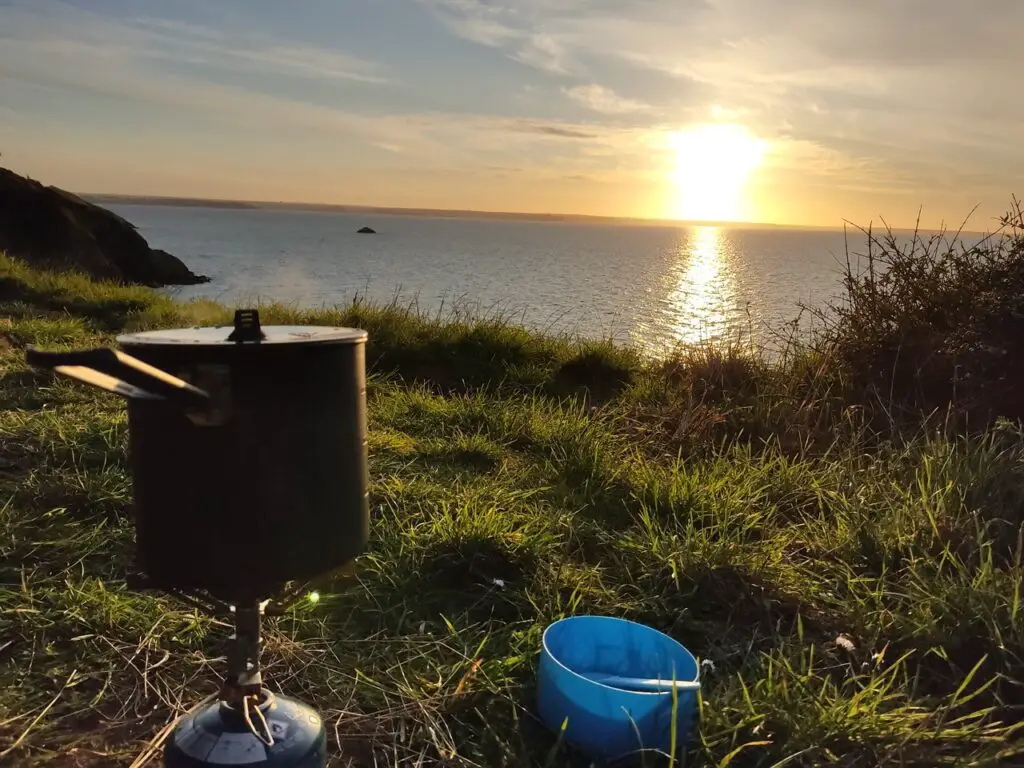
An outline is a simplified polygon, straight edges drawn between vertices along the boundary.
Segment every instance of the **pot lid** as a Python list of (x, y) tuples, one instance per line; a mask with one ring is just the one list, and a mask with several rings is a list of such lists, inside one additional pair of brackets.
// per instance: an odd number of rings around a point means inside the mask
[(117, 338), (118, 343), (126, 346), (157, 345), (224, 346), (279, 344), (350, 344), (366, 342), (368, 334), (364, 330), (341, 327), (317, 326), (261, 326), (256, 310), (241, 310), (236, 313), (235, 326), (199, 327), (161, 330), (122, 335)]

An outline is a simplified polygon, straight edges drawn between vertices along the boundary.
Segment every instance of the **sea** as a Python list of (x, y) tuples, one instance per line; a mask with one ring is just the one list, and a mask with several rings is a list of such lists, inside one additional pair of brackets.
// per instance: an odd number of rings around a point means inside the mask
[[(502, 317), (534, 329), (631, 344), (652, 355), (665, 354), (680, 344), (751, 338), (768, 346), (793, 330), (797, 317), (807, 321), (841, 296), (841, 278), (847, 262), (866, 252), (866, 235), (856, 230), (661, 225), (573, 221), (549, 221), (355, 213), (315, 210), (120, 204), (106, 206), (134, 224), (151, 245), (177, 255), (194, 271), (212, 277), (208, 284), (166, 289), (179, 299), (212, 298), (235, 306), (262, 301), (278, 301), (309, 308), (348, 304), (357, 298), (382, 303), (397, 302), (434, 316), (449, 317), (454, 310)], [(367, 225), (378, 234), (357, 234)]]

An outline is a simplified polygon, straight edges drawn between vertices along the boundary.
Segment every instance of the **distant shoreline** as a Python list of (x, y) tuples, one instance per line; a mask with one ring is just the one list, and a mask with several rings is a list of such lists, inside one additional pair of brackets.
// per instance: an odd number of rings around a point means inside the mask
[[(508, 212), (449, 209), (412, 208), (295, 202), (253, 201), (159, 196), (143, 196), (103, 193), (78, 193), (80, 197), (97, 204), (110, 204), (205, 208), (235, 210), (280, 210), (432, 218), (548, 222), (650, 227), (721, 227), (744, 230), (772, 230), (844, 232), (844, 226), (801, 225), (726, 221), (691, 221), (601, 216), (580, 214)], [(991, 231), (965, 229), (959, 234), (982, 236), (988, 235)], [(914, 228), (892, 227), (893, 233), (912, 233)], [(857, 224), (849, 224), (845, 227), (855, 238), (859, 228)], [(936, 234), (941, 230), (921, 228), (920, 234)], [(956, 233), (957, 227), (946, 228), (946, 233)], [(885, 227), (876, 225), (876, 231), (881, 232)]]
[(600, 224), (661, 227), (700, 226), (712, 226), (749, 229), (838, 230), (842, 227), (809, 226), (743, 222), (708, 222), (599, 216), (578, 214), (552, 214), (444, 209), (385, 207), (353, 205), (233, 200), (92, 193), (80, 193), (81, 197), (98, 204), (113, 204), (211, 208), (239, 210), (276, 210), (345, 213), (430, 218), (446, 218)]

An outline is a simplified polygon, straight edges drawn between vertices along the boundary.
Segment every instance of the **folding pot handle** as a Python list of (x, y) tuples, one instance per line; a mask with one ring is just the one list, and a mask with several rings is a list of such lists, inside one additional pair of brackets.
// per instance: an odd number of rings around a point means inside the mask
[(30, 346), (26, 351), (26, 362), (33, 367), (53, 369), (57, 372), (129, 399), (144, 400), (166, 400), (183, 408), (205, 408), (209, 403), (209, 394), (185, 381), (121, 352), (107, 348), (67, 352), (45, 352)]

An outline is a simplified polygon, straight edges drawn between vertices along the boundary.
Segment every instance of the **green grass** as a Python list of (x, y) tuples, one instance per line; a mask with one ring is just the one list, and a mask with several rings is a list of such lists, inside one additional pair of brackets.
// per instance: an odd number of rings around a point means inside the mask
[[(565, 614), (606, 613), (646, 622), (673, 635), (715, 667), (705, 675), (700, 730), (681, 764), (689, 766), (915, 766), (1019, 764), (1024, 634), (1021, 527), (1024, 522), (1024, 433), (1006, 419), (971, 434), (904, 422), (898, 433), (876, 429), (877, 413), (851, 395), (851, 379), (822, 346), (768, 361), (742, 348), (689, 350), (662, 364), (614, 346), (529, 333), (500, 317), (425, 316), (408, 307), (360, 305), (309, 312), (270, 303), (260, 310), (265, 322), (347, 324), (369, 329), (372, 539), (353, 576), (321, 586), (319, 603), (301, 602), (270, 623), (264, 659), (273, 685), (314, 705), (327, 719), (334, 765), (585, 765), (535, 722), (531, 695), (542, 628)], [(227, 628), (172, 598), (128, 591), (123, 576), (132, 547), (124, 408), (119, 400), (25, 368), (23, 346), (78, 347), (110, 343), (118, 330), (228, 322), (230, 309), (206, 302), (179, 304), (150, 291), (37, 272), (0, 256), (0, 750), (13, 765), (127, 765), (166, 723), (215, 689)]]

